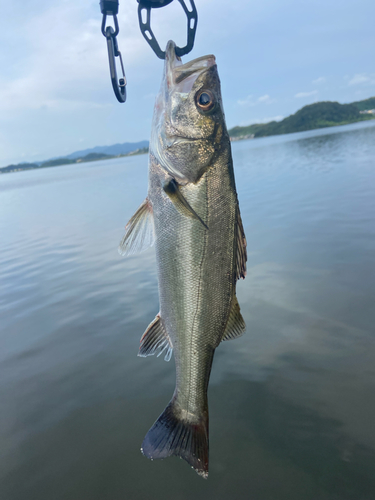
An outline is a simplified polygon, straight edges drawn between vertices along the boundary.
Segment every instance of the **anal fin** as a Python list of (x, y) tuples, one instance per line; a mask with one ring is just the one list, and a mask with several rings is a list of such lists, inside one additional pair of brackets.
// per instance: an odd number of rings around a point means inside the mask
[(125, 228), (125, 233), (120, 243), (118, 250), (121, 255), (130, 255), (144, 250), (153, 245), (154, 239), (153, 217), (151, 204), (149, 202), (148, 197), (145, 200), (128, 222)]
[(167, 350), (164, 359), (166, 361), (170, 361), (173, 349), (171, 342), (163, 324), (159, 314), (155, 318), (150, 324), (147, 328), (141, 339), (141, 343), (139, 351), (138, 356), (142, 357), (146, 357), (150, 355), (154, 355), (159, 349), (158, 357), (162, 354), (165, 349)]
[(232, 300), (232, 304), (231, 309), (227, 323), (226, 328), (223, 335), (222, 340), (223, 341), (234, 339), (239, 337), (243, 335), (246, 329), (245, 322), (241, 314), (240, 309), (236, 295), (234, 295)]

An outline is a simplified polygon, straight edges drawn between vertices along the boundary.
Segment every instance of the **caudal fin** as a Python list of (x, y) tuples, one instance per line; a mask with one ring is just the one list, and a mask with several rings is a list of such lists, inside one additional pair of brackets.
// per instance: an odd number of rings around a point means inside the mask
[(153, 459), (162, 459), (172, 455), (179, 456), (188, 462), (195, 470), (200, 475), (206, 479), (208, 475), (208, 419), (203, 417), (194, 421), (190, 420), (184, 420), (177, 410), (173, 400), (172, 400), (148, 432), (142, 444), (141, 452), (148, 458)]

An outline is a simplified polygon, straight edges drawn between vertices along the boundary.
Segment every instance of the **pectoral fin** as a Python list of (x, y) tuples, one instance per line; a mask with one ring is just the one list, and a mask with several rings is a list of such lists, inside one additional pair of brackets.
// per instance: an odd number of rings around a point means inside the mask
[(166, 348), (167, 351), (164, 358), (167, 361), (169, 361), (171, 357), (173, 348), (170, 340), (159, 314), (158, 314), (153, 321), (147, 328), (141, 339), (141, 343), (139, 351), (138, 356), (143, 357), (156, 354), (155, 353), (159, 350), (158, 356), (160, 356)]
[(225, 331), (222, 340), (223, 341), (234, 339), (242, 336), (246, 329), (246, 326), (243, 318), (240, 312), (240, 309), (236, 295), (233, 296), (233, 297), (231, 310), (229, 316)]
[(208, 227), (190, 205), (187, 201), (182, 194), (178, 184), (175, 180), (176, 179), (172, 179), (163, 185), (163, 189), (169, 198), (172, 202), (177, 211), (181, 214), (186, 217), (197, 219), (207, 230)]
[(147, 197), (132, 217), (127, 224), (125, 228), (125, 233), (120, 243), (118, 250), (121, 255), (130, 255), (144, 250), (153, 245), (154, 241), (154, 233), (152, 208), (149, 201)]

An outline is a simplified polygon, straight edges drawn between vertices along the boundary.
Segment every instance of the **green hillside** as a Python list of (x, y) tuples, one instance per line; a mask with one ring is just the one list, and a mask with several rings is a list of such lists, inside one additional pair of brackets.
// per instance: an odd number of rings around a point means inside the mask
[(365, 100), (355, 102), (351, 103), (358, 108), (361, 111), (372, 109), (375, 109), (375, 97), (372, 97)]
[(360, 111), (375, 108), (375, 97), (349, 104), (341, 104), (337, 102), (320, 102), (305, 106), (292, 115), (291, 115), (279, 122), (274, 121), (264, 124), (255, 124), (244, 127), (234, 127), (228, 131), (231, 138), (234, 139), (248, 138), (249, 136), (260, 137), (292, 133), (333, 126), (341, 125), (374, 119), (375, 115), (371, 114), (360, 114)]

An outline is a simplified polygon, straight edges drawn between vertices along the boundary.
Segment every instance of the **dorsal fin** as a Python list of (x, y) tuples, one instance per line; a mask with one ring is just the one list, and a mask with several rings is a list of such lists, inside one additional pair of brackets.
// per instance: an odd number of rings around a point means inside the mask
[(154, 233), (153, 220), (152, 207), (147, 197), (145, 200), (128, 222), (125, 228), (125, 233), (120, 243), (118, 250), (121, 255), (130, 255), (144, 250), (153, 245), (154, 241)]
[(247, 249), (247, 244), (242, 222), (240, 211), (238, 206), (237, 208), (237, 214), (236, 218), (237, 226), (237, 244), (236, 267), (236, 279), (245, 278), (246, 274)]
[(232, 304), (231, 309), (227, 323), (226, 328), (223, 335), (222, 340), (223, 341), (234, 339), (239, 337), (243, 335), (246, 329), (246, 326), (243, 318), (240, 312), (240, 309), (236, 295), (234, 295), (232, 300)]
[(170, 340), (159, 314), (155, 318), (150, 324), (147, 328), (141, 339), (141, 343), (139, 351), (138, 356), (143, 357), (155, 354), (159, 349), (158, 357), (162, 354), (165, 349), (167, 349), (164, 359), (167, 361), (169, 361), (171, 357), (173, 348)]

